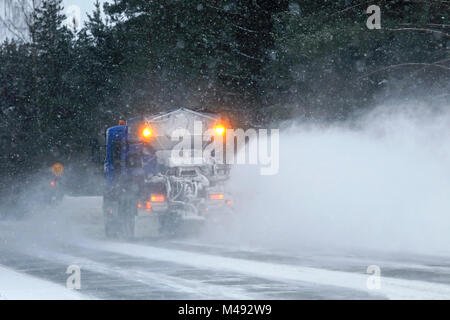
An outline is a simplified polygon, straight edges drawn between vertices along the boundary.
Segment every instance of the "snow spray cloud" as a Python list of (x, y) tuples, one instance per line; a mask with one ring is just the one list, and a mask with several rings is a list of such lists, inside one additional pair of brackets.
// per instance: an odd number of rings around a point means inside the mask
[[(68, 187), (77, 185), (90, 187), (95, 184), (95, 180), (99, 180), (98, 175), (94, 174), (98, 169), (94, 167), (84, 166), (81, 169), (68, 164), (63, 175), (56, 186), (51, 186), (55, 179), (49, 167), (35, 173), (24, 176), (19, 182), (13, 193), (9, 194), (0, 205), (0, 225), (1, 235), (0, 240), (15, 248), (22, 250), (36, 250), (40, 246), (44, 247), (57, 246), (63, 243), (78, 243), (86, 239), (103, 235), (102, 202), (101, 197), (77, 197), (77, 190)], [(54, 189), (61, 187), (61, 191), (64, 198), (58, 200)], [(83, 190), (85, 195), (92, 195), (92, 187), (88, 190)], [(81, 183), (87, 176), (89, 172), (89, 184)]]
[(242, 166), (234, 168), (231, 182), (238, 208), (236, 221), (231, 230), (226, 230), (222, 240), (277, 249), (328, 248), (360, 248), (427, 253), (450, 252), (450, 113), (444, 109), (431, 111), (428, 105), (417, 104), (402, 106), (382, 106), (353, 122), (342, 125), (321, 126), (306, 124), (292, 126), (281, 133), (280, 142), (280, 170), (277, 176), (261, 176)]

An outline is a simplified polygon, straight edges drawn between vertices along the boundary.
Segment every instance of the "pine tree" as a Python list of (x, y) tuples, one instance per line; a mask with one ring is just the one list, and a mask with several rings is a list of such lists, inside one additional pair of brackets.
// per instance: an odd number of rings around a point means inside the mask
[(72, 79), (74, 62), (73, 55), (73, 33), (63, 24), (66, 18), (63, 13), (62, 0), (45, 0), (40, 8), (34, 12), (34, 23), (32, 27), (33, 40), (32, 47), (34, 58), (33, 78), (35, 122), (34, 133), (40, 142), (40, 149), (35, 151), (43, 157), (50, 155), (58, 157), (62, 154), (67, 154), (71, 152), (71, 144), (76, 141), (77, 131), (75, 118), (78, 110), (72, 99), (73, 87)]

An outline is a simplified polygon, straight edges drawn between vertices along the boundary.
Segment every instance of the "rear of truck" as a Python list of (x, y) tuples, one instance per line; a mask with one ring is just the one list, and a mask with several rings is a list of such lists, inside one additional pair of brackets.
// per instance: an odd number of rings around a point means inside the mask
[[(203, 134), (205, 130), (209, 130), (220, 136), (225, 132), (220, 116), (196, 112), (182, 108), (171, 112), (131, 119), (125, 124), (109, 130), (107, 139), (110, 144), (105, 165), (107, 184), (104, 200), (105, 224), (107, 236), (122, 235), (133, 238), (135, 228), (136, 216), (156, 216), (161, 234), (176, 234), (182, 225), (188, 223), (202, 224), (209, 220), (219, 220), (232, 214), (233, 208), (232, 196), (227, 190), (226, 186), (230, 173), (230, 167), (217, 160), (214, 153), (204, 152), (211, 141), (205, 140)], [(177, 131), (189, 133), (189, 143), (184, 142), (183, 156), (179, 152), (180, 139), (174, 139), (173, 132)], [(115, 157), (120, 158), (113, 167)], [(189, 158), (193, 161), (180, 161)], [(115, 173), (108, 175), (108, 170)]]

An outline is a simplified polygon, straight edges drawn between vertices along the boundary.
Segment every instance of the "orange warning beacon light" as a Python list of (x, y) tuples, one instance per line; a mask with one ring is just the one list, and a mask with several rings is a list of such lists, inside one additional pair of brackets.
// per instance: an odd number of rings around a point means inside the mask
[(216, 134), (221, 135), (223, 135), (225, 132), (225, 127), (222, 125), (216, 125), (214, 129), (215, 129)]
[(150, 138), (153, 134), (152, 130), (151, 128), (147, 126), (148, 127), (145, 127), (142, 131), (142, 136), (145, 138)]
[(63, 175), (64, 171), (64, 167), (63, 165), (59, 163), (56, 163), (52, 165), (51, 170), (52, 174), (57, 177), (59, 177)]

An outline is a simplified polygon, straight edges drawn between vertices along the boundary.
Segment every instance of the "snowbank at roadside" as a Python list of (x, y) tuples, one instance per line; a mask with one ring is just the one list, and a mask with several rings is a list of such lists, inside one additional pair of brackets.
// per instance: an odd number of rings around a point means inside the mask
[(89, 299), (89, 297), (85, 296), (74, 290), (68, 289), (63, 286), (47, 281), (43, 280), (0, 266), (0, 300), (80, 300)]

